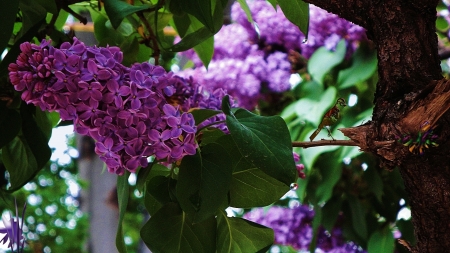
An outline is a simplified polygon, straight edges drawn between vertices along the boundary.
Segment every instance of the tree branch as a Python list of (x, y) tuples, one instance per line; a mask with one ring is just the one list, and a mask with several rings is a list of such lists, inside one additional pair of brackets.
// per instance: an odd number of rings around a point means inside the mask
[(359, 145), (355, 142), (351, 140), (319, 140), (321, 141), (317, 141), (307, 142), (309, 141), (303, 142), (292, 142), (292, 146), (295, 147), (299, 147), (306, 148), (322, 146), (357, 146)]

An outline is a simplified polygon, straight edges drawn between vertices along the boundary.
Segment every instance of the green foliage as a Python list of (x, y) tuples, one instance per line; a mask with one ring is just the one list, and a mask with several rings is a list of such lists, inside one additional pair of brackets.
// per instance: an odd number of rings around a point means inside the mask
[(288, 20), (289, 20), (294, 24), (298, 26), (305, 36), (306, 38), (308, 37), (309, 19), (309, 4), (305, 2), (302, 0), (277, 0), (278, 3), (283, 12)]

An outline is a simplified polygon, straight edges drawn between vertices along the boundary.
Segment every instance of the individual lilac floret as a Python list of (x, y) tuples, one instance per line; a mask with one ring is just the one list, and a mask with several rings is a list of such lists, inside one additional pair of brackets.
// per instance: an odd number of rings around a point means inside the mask
[(148, 163), (147, 157), (153, 156), (159, 161), (170, 163), (179, 160), (184, 156), (195, 154), (197, 146), (195, 139), (196, 127), (192, 114), (188, 113), (188, 108), (168, 104), (175, 92), (177, 82), (182, 79), (169, 74), (161, 67), (147, 63), (135, 64), (130, 68), (121, 65), (122, 53), (117, 47), (88, 47), (75, 38), (73, 43), (63, 43), (59, 49), (53, 48), (48, 41), (43, 41), (39, 46), (26, 42), (21, 45), (21, 53), (16, 62), (9, 65), (9, 77), (16, 90), (22, 92), (22, 99), (39, 107), (43, 110), (59, 112), (62, 120), (73, 120), (76, 132), (90, 136), (97, 141), (95, 151), (106, 164), (110, 172), (121, 174), (126, 170), (133, 172), (139, 167), (146, 167)]
[[(313, 231), (312, 224), (315, 212), (305, 205), (301, 205), (293, 208), (289, 208), (277, 206), (273, 206), (268, 209), (262, 208), (257, 208), (245, 214), (244, 218), (271, 228), (274, 230), (275, 238), (275, 244), (292, 246), (294, 249), (307, 251), (313, 237)], [(342, 228), (336, 227), (331, 231), (327, 231), (321, 227), (318, 232), (317, 245), (316, 252), (335, 252), (358, 253), (366, 252), (360, 247), (359, 247), (352, 242), (346, 242), (342, 234)]]

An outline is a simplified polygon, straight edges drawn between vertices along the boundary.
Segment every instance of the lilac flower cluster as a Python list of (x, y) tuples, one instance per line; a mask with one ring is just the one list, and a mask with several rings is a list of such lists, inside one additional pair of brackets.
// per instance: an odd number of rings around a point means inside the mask
[(345, 39), (350, 54), (355, 50), (360, 41), (367, 40), (364, 28), (358, 26), (320, 8), (310, 4), (310, 14), (309, 35), (306, 43), (303, 43), (305, 37), (297, 27), (287, 20), (279, 7), (275, 10), (271, 4), (266, 1), (248, 1), (248, 5), (251, 10), (253, 18), (258, 27), (259, 33), (248, 21), (245, 13), (238, 4), (233, 5), (232, 10), (232, 19), (242, 25), (247, 31), (251, 40), (260, 43), (262, 42), (267, 45), (279, 45), (288, 50), (296, 50), (301, 52), (304, 57), (309, 58), (315, 50), (322, 46), (324, 46), (331, 50), (335, 49), (338, 43), (341, 39)]
[(296, 163), (296, 167), (298, 174), (299, 178), (305, 179), (306, 178), (306, 174), (304, 172), (304, 165), (300, 163), (300, 155), (297, 153), (293, 152), (294, 162)]
[(178, 92), (177, 87), (180, 78), (167, 72), (161, 67), (147, 63), (135, 64), (130, 68), (121, 65), (123, 55), (118, 47), (88, 47), (75, 38), (73, 43), (63, 43), (59, 49), (52, 47), (49, 41), (43, 41), (39, 46), (26, 42), (20, 46), (21, 52), (16, 62), (9, 65), (9, 77), (16, 90), (22, 92), (22, 99), (39, 107), (43, 110), (59, 112), (62, 120), (73, 120), (76, 132), (93, 137), (97, 141), (95, 151), (107, 165), (109, 171), (118, 174), (123, 174), (125, 169), (133, 172), (140, 166), (147, 167), (149, 156), (154, 156), (158, 161), (173, 162), (189, 154), (195, 154), (197, 146), (195, 139), (196, 128), (192, 114), (182, 111), (183, 104), (168, 104), (171, 97)]
[[(267, 210), (263, 208), (257, 208), (248, 213), (244, 214), (244, 218), (271, 228), (274, 230), (275, 238), (275, 244), (290, 246), (298, 250), (308, 250), (313, 234), (312, 224), (315, 212), (305, 205), (301, 205), (293, 208), (289, 208), (277, 206), (272, 206)], [(317, 248), (316, 252), (343, 253), (361, 253), (366, 252), (352, 242), (346, 242), (343, 237), (341, 228), (336, 228), (328, 232), (321, 228), (319, 229), (317, 241)]]
[(192, 49), (180, 54), (193, 61), (195, 69), (186, 69), (176, 74), (187, 77), (192, 75), (196, 81), (214, 89), (222, 87), (237, 100), (238, 106), (251, 110), (254, 109), (260, 99), (264, 99), (266, 93), (280, 93), (290, 89), (289, 81), (291, 73), (291, 65), (288, 59), (288, 52), (294, 50), (302, 53), (304, 57), (309, 58), (316, 49), (324, 45), (333, 50), (341, 38), (346, 39), (350, 53), (354, 51), (359, 41), (366, 39), (364, 29), (312, 5), (311, 6), (310, 35), (307, 43), (302, 43), (304, 36), (297, 27), (287, 20), (280, 9), (275, 10), (268, 1), (247, 1), (258, 29), (248, 22), (245, 14), (237, 1), (232, 7), (232, 19), (236, 22), (222, 27), (222, 29), (215, 35), (213, 59), (206, 70), (201, 61)]

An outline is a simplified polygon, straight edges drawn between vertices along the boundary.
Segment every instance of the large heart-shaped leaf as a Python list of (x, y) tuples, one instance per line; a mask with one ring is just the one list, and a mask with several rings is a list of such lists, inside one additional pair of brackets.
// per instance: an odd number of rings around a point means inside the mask
[(238, 109), (235, 113), (231, 112), (229, 102), (229, 97), (225, 96), (222, 102), (222, 109), (226, 115), (226, 122), (234, 141), (242, 156), (246, 158), (251, 163), (268, 175), (274, 178), (288, 186), (297, 180), (297, 173), (292, 153), (292, 146), (289, 132), (285, 122), (281, 117), (277, 116), (265, 117), (257, 115), (243, 109)]
[(142, 239), (150, 250), (153, 252), (170, 253), (176, 252), (180, 253), (205, 252), (216, 252), (216, 219), (212, 217), (200, 223), (193, 224), (189, 218), (176, 203), (171, 202), (166, 204), (157, 211), (142, 228), (140, 233)]
[(220, 212), (217, 218), (218, 220), (217, 233), (217, 252), (222, 253), (236, 253), (259, 252), (265, 252), (270, 248), (274, 241), (274, 234), (273, 230), (253, 222), (241, 218), (227, 217), (224, 212)]
[(223, 202), (226, 200), (231, 180), (232, 166), (230, 159), (226, 150), (216, 143), (210, 143), (202, 148), (200, 153), (193, 156), (188, 156), (184, 157), (180, 166), (180, 170), (176, 189), (177, 197), (183, 210), (187, 213), (193, 215), (193, 222), (200, 222), (214, 215)]

